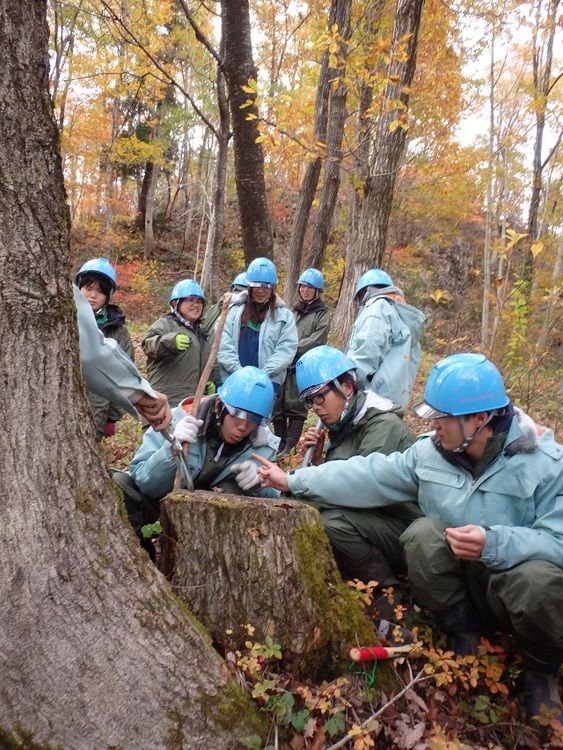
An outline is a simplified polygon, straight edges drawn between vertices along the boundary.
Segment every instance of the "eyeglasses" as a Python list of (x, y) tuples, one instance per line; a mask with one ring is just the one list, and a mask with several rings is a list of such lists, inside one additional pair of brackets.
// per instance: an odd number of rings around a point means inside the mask
[(320, 405), (324, 403), (326, 395), (333, 389), (330, 385), (322, 390), (316, 392), (310, 395), (305, 397), (303, 400), (304, 405), (310, 408), (314, 405)]
[(191, 304), (199, 304), (203, 305), (205, 303), (204, 302), (201, 297), (193, 296), (189, 296), (182, 299), (185, 301)]

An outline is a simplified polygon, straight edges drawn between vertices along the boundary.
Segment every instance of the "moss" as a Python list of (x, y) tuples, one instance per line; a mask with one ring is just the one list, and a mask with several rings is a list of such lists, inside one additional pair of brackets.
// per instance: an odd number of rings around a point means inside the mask
[(55, 746), (48, 743), (38, 743), (33, 740), (33, 734), (16, 725), (14, 728), (14, 732), (10, 732), (0, 726), (0, 746), (1, 750), (64, 750), (60, 744)]
[(209, 632), (201, 622), (190, 609), (186, 603), (181, 597), (171, 590), (167, 591), (176, 605), (182, 612), (189, 621), (193, 627), (209, 645), (212, 645), (212, 639)]
[(170, 719), (171, 725), (164, 739), (163, 746), (169, 750), (180, 750), (184, 747), (183, 743), (185, 718), (177, 710), (168, 709), (166, 712), (166, 716)]
[[(374, 638), (373, 627), (363, 609), (346, 584), (342, 581), (334, 563), (329, 542), (320, 522), (307, 522), (296, 528), (296, 551), (300, 575), (304, 583), (306, 594), (317, 608), (317, 620), (323, 623), (325, 635), (325, 642), (316, 644), (314, 652), (308, 655), (307, 671), (340, 672), (350, 663), (348, 654), (350, 646), (360, 643), (371, 643)], [(328, 561), (328, 565), (322, 565), (320, 561)]]
[(76, 510), (89, 515), (94, 513), (94, 505), (91, 493), (88, 489), (80, 489), (77, 494), (75, 504)]
[(234, 735), (239, 730), (242, 736), (256, 734), (265, 739), (268, 732), (268, 718), (260, 713), (259, 709), (249, 696), (238, 686), (234, 680), (230, 680), (224, 688), (214, 695), (204, 695), (201, 700), (202, 711), (208, 720), (213, 724), (217, 724)]
[(123, 491), (121, 487), (112, 478), (112, 485), (114, 489), (117, 499), (117, 505), (119, 514), (123, 520), (130, 524), (129, 519), (125, 503), (125, 496)]

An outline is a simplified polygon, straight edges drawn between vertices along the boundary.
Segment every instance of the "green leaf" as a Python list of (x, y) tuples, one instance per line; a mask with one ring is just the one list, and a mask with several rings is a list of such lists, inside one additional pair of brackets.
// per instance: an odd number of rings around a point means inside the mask
[(323, 731), (331, 737), (332, 737), (345, 729), (345, 724), (342, 711), (335, 714), (324, 724)]
[(240, 744), (248, 750), (262, 750), (262, 741), (259, 735), (252, 735), (250, 736), (246, 736), (239, 739)]
[(308, 720), (310, 716), (310, 712), (306, 709), (302, 709), (302, 710), (292, 716), (291, 723), (293, 728), (298, 734), (302, 733)]
[(158, 519), (155, 523), (149, 524), (144, 525), (141, 529), (141, 533), (144, 538), (149, 539), (156, 535), (160, 534), (163, 530), (159, 520)]

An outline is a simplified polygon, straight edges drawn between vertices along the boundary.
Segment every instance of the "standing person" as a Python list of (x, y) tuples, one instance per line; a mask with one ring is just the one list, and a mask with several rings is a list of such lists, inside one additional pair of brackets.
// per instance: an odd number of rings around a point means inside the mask
[(246, 274), (249, 290), (241, 293), (231, 305), (227, 317), (218, 353), (220, 376), (222, 383), (232, 373), (244, 366), (253, 366), (262, 369), (271, 379), (276, 395), (280, 392), (281, 386), (285, 379), (287, 371), (293, 360), (297, 349), (297, 331), (294, 317), (281, 298), (276, 294), (275, 289), (278, 280), (276, 269), (272, 261), (266, 258), (256, 258), (249, 264)]
[(298, 337), (298, 345), (294, 360), (290, 367), (274, 411), (273, 424), (275, 433), (281, 438), (280, 449), (281, 454), (288, 454), (298, 443), (307, 416), (308, 408), (300, 401), (295, 376), (295, 363), (306, 352), (327, 342), (330, 323), (330, 315), (327, 307), (320, 296), (324, 288), (324, 278), (321, 272), (314, 268), (308, 268), (302, 273), (297, 282), (299, 298), (292, 310), (295, 317)]
[[(225, 294), (223, 294), (218, 301), (205, 312), (201, 324), (202, 328), (207, 332), (211, 334), (216, 322), (220, 315), (223, 305)], [(246, 279), (246, 275), (243, 271), (235, 277), (230, 287), (230, 291), (232, 295), (242, 292), (248, 289), (248, 283)]]
[[(200, 327), (205, 301), (205, 295), (200, 285), (194, 279), (185, 279), (178, 282), (173, 288), (169, 298), (170, 312), (156, 321), (145, 334), (142, 341), (142, 346), (147, 358), (147, 370), (149, 383), (167, 396), (172, 407), (177, 405), (186, 395), (195, 393), (202, 372), (208, 359), (210, 348), (208, 341), (208, 334)], [(207, 391), (214, 392), (214, 387), (210, 380)]]
[(361, 306), (352, 329), (346, 352), (347, 356), (354, 362), (362, 387), (369, 388), (404, 408), (408, 403), (420, 362), (421, 340), (425, 316), (421, 311), (406, 303), (402, 291), (393, 285), (391, 277), (381, 269), (374, 268), (361, 275), (356, 288), (355, 301)]
[[(412, 522), (389, 553), (389, 563), (396, 559), (406, 571), (416, 602), (433, 612), (437, 625), (447, 634), (449, 647), (461, 655), (476, 654), (480, 636), (486, 629), (512, 633), (522, 652), (525, 671), (525, 705), (529, 719), (540, 713), (542, 704), (553, 710), (558, 720), (563, 721), (563, 712), (556, 679), (563, 657), (563, 447), (555, 442), (552, 431), (538, 425), (509, 401), (499, 370), (482, 354), (465, 353), (449, 356), (434, 365), (427, 382), (423, 400), (414, 407), (419, 416), (432, 421), (434, 432), (422, 436), (407, 451), (384, 456), (379, 453), (295, 471), (288, 476), (272, 463), (260, 469), (264, 486), (274, 486), (320, 505), (322, 516), (328, 508), (346, 507), (359, 518), (348, 526), (351, 540), (358, 536), (357, 524), (389, 505), (417, 502), (425, 516)], [(381, 526), (371, 525), (369, 539), (374, 548), (382, 548)]]
[[(75, 282), (84, 297), (92, 308), (98, 328), (106, 338), (110, 338), (116, 341), (124, 352), (134, 361), (134, 353), (133, 344), (128, 330), (125, 324), (125, 314), (119, 306), (110, 302), (111, 297), (117, 288), (117, 280), (115, 268), (107, 258), (101, 257), (91, 259), (84, 263), (76, 275)], [(122, 407), (90, 391), (89, 396), (92, 405), (99, 440), (115, 434), (115, 424), (126, 412)]]
[(151, 387), (147, 380), (142, 377), (137, 367), (113, 339), (106, 339), (97, 326), (92, 309), (76, 285), (73, 283), (73, 296), (76, 309), (79, 338), (80, 359), (85, 382), (88, 390), (118, 405), (133, 416), (140, 414), (156, 431), (168, 430), (172, 417), (167, 397)]
[[(243, 367), (229, 377), (216, 393), (202, 399), (197, 415), (191, 415), (192, 398), (187, 398), (173, 410), (172, 430), (179, 442), (189, 442), (188, 465), (195, 489), (210, 490), (218, 487), (225, 492), (263, 497), (276, 497), (280, 494), (275, 490), (261, 487), (258, 472), (259, 465), (251, 456), (257, 454), (269, 460), (274, 460), (279, 441), (268, 428), (274, 399), (273, 385), (265, 373), (253, 367)], [(169, 443), (158, 433), (150, 429), (144, 435), (142, 443), (131, 461), (129, 472), (114, 472), (114, 478), (123, 490), (129, 519), (138, 535), (143, 525), (154, 522), (159, 516), (160, 500), (173, 490), (177, 464)]]

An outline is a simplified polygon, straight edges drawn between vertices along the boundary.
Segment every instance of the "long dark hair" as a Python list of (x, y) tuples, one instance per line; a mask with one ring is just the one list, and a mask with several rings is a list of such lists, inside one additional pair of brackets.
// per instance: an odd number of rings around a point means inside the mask
[(260, 325), (265, 319), (269, 311), (273, 320), (275, 319), (276, 297), (275, 289), (273, 288), (270, 298), (264, 303), (258, 304), (251, 298), (251, 287), (249, 289), (243, 312), (241, 318), (241, 325), (246, 325), (249, 321)]

